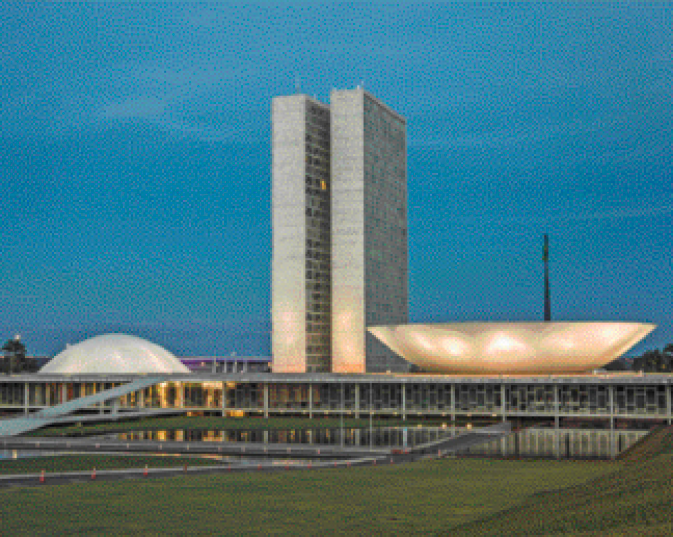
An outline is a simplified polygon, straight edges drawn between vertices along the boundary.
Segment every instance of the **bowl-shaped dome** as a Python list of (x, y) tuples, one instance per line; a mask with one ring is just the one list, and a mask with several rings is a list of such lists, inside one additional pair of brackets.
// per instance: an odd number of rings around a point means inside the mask
[(468, 322), (440, 324), (413, 324), (371, 327), (369, 331), (395, 352), (410, 362), (428, 371), (456, 374), (549, 374), (580, 373), (601, 367), (617, 358), (651, 332), (656, 325), (639, 323), (609, 322)]
[(61, 374), (153, 374), (189, 373), (189, 369), (180, 362), (174, 355), (158, 345), (134, 336), (121, 334), (107, 334), (94, 337), (68, 347), (56, 356), (41, 369), (38, 373)]

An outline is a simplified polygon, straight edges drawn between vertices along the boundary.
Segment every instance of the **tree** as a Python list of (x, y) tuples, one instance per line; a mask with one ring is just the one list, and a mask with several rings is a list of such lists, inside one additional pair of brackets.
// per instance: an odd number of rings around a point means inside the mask
[(3, 366), (2, 370), (8, 375), (23, 371), (26, 367), (26, 346), (22, 343), (19, 334), (12, 339), (8, 340), (2, 347), (3, 357)]
[(658, 350), (658, 349), (646, 351), (643, 355), (634, 359), (633, 366), (634, 370), (646, 372), (669, 372), (673, 371), (673, 344), (668, 344), (663, 351)]

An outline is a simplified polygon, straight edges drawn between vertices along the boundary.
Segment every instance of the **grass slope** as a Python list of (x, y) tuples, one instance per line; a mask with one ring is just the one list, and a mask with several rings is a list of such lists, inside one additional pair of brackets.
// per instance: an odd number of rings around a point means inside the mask
[(454, 459), (395, 466), (295, 472), (270, 474), (260, 473), (180, 477), (148, 481), (102, 482), (0, 491), (0, 518), (3, 534), (120, 534), (143, 533), (170, 535), (228, 533), (257, 535), (270, 533), (306, 535), (347, 533), (352, 534), (413, 534), (442, 533), (461, 524), (513, 506), (532, 494), (556, 488), (564, 488), (613, 471), (614, 466), (609, 464), (538, 461), (507, 461)]
[(655, 432), (628, 452), (616, 472), (600, 476), (570, 489), (532, 495), (514, 509), (495, 514), (452, 531), (452, 535), (502, 535), (514, 528), (522, 535), (673, 535), (673, 426)]

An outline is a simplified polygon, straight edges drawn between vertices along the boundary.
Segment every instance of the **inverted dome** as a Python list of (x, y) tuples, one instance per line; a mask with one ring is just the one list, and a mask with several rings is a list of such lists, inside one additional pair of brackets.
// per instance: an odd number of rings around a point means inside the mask
[(38, 373), (53, 374), (152, 374), (190, 373), (189, 369), (185, 366), (171, 353), (160, 346), (135, 336), (120, 334), (107, 334), (94, 337), (68, 347), (56, 356), (41, 369)]
[(456, 374), (547, 374), (580, 373), (601, 367), (617, 358), (651, 332), (656, 325), (639, 323), (608, 322), (467, 322), (440, 324), (413, 324), (371, 327), (369, 331), (400, 356), (428, 371)]

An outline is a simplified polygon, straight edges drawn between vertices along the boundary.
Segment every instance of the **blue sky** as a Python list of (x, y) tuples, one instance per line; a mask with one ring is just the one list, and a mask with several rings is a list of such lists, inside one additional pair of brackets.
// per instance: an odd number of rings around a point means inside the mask
[(48, 3), (4, 2), (0, 7), (3, 60), (0, 64), (0, 225), (1, 337), (21, 333), (31, 353), (56, 353), (68, 343), (103, 332), (122, 331), (147, 337), (179, 354), (270, 354), (270, 98), (294, 92), (297, 79), (303, 91), (326, 101), (332, 88), (351, 88), (360, 83), (407, 118), (411, 321), (534, 320), (542, 319), (542, 233), (551, 234), (552, 317), (558, 320), (626, 320), (655, 322), (660, 327), (633, 352), (673, 343), (673, 184), (673, 3), (431, 3), (409, 2), (371, 4), (261, 3)]

